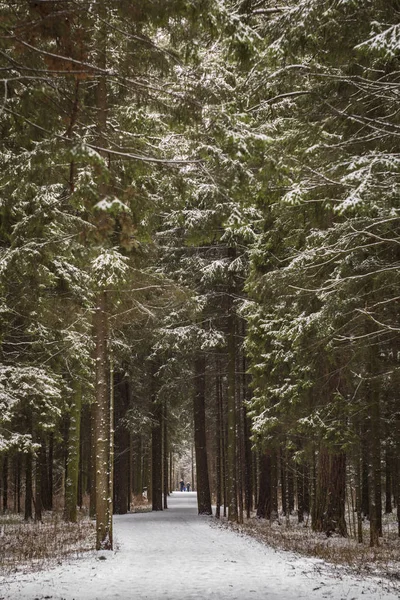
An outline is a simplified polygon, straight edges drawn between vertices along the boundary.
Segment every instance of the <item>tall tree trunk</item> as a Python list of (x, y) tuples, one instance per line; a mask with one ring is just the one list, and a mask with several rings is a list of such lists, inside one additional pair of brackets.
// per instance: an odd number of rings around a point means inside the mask
[(223, 507), (223, 516), (226, 517), (227, 515), (228, 502), (227, 485), (227, 454), (226, 450), (227, 444), (227, 433), (226, 435), (227, 425), (226, 412), (227, 412), (225, 404), (226, 404), (223, 392), (222, 380), (221, 378), (220, 383), (221, 417), (221, 471), (222, 485)]
[(393, 511), (392, 498), (393, 484), (392, 470), (393, 464), (393, 459), (392, 452), (390, 448), (386, 448), (385, 459), (385, 513), (390, 515)]
[(331, 455), (330, 460), (330, 468), (329, 489), (328, 502), (325, 526), (325, 531), (335, 531), (345, 538), (347, 535), (347, 530), (345, 518), (345, 502), (346, 480), (346, 454), (342, 452)]
[(92, 402), (90, 406), (90, 444), (89, 475), (89, 487), (90, 501), (89, 514), (92, 519), (96, 519), (96, 488), (97, 490), (96, 481), (96, 449), (97, 445), (96, 440), (96, 403)]
[[(100, 289), (97, 294), (96, 309), (94, 320), (94, 334), (96, 341), (95, 357), (96, 361), (96, 383), (95, 387), (96, 407), (96, 436), (95, 440), (96, 476), (96, 549), (113, 549), (112, 528), (112, 516), (110, 492), (112, 487), (112, 466), (110, 462), (110, 439), (111, 433), (109, 388), (108, 384), (109, 374), (107, 339), (109, 329), (107, 307), (107, 293), (104, 289)], [(96, 91), (96, 141), (100, 148), (105, 148), (106, 144), (105, 138), (107, 126), (108, 96), (107, 89), (107, 82), (105, 73), (107, 66), (106, 54), (107, 50), (107, 14), (105, 0), (99, 0), (96, 4), (98, 23), (95, 43), (96, 53), (96, 65), (103, 73), (97, 75)], [(99, 167), (97, 187), (98, 191), (98, 200), (103, 199), (107, 192), (104, 176)], [(96, 225), (98, 235), (103, 238), (103, 217), (99, 215), (99, 221)], [(103, 158), (107, 158), (106, 153), (102, 151)]]
[(49, 436), (48, 453), (48, 457), (47, 461), (48, 467), (48, 500), (47, 509), (52, 511), (53, 507), (53, 494), (54, 484), (53, 486), (54, 478), (53, 470), (54, 468), (54, 433), (50, 432)]
[(14, 458), (14, 512), (19, 514), (21, 511), (21, 454), (17, 453)]
[(298, 516), (298, 522), (300, 523), (304, 522), (305, 504), (305, 468), (303, 464), (299, 464), (297, 471), (297, 494)]
[[(228, 517), (229, 521), (238, 522), (237, 483), (237, 470), (236, 466), (237, 440), (236, 428), (237, 424), (236, 405), (236, 318), (233, 300), (233, 288), (231, 292), (228, 296), (227, 346), (228, 359), (227, 372), (228, 385), (227, 396), (227, 468), (228, 508)], [(233, 260), (236, 255), (235, 248), (229, 248), (229, 257)]]
[(167, 404), (164, 399), (163, 406), (163, 416), (162, 420), (163, 426), (163, 508), (166, 509), (168, 508), (168, 497), (169, 493), (168, 478), (168, 425)]
[[(250, 518), (253, 505), (253, 492), (252, 485), (253, 475), (252, 471), (253, 465), (253, 460), (250, 436), (251, 426), (250, 420), (247, 413), (246, 402), (249, 396), (247, 366), (246, 354), (242, 350), (242, 382), (243, 392), (242, 415), (243, 438), (244, 454), (244, 489), (245, 503), (246, 519)], [(245, 339), (246, 333), (246, 322), (243, 318), (242, 323), (242, 333), (243, 339)]]
[(321, 447), (318, 456), (318, 466), (316, 474), (315, 496), (315, 500), (313, 504), (312, 529), (315, 531), (321, 532), (326, 530), (325, 525), (325, 520), (329, 490), (330, 465), (329, 454), (326, 448)]
[(114, 514), (126, 514), (129, 509), (130, 502), (129, 485), (130, 479), (129, 475), (130, 471), (130, 435), (128, 430), (124, 424), (123, 419), (129, 407), (130, 397), (130, 389), (128, 379), (124, 378), (117, 372), (115, 375), (115, 402), (114, 425), (116, 433), (114, 468), (115, 475), (114, 480)]
[(9, 458), (7, 453), (3, 454), (2, 467), (2, 485), (3, 489), (2, 500), (2, 510), (4, 514), (7, 512), (8, 504), (8, 474)]
[(26, 521), (32, 519), (32, 502), (33, 498), (32, 493), (32, 470), (33, 464), (32, 455), (29, 451), (25, 456), (25, 501), (24, 518)]
[(81, 406), (82, 402), (81, 384), (77, 383), (72, 400), (68, 438), (67, 461), (66, 486), (65, 511), (65, 516), (66, 520), (75, 523), (77, 522), (78, 486), (80, 451)]
[(111, 523), (112, 517), (109, 512), (109, 481), (110, 459), (109, 453), (110, 449), (110, 412), (108, 386), (108, 367), (107, 346), (108, 324), (106, 292), (102, 291), (98, 295), (94, 326), (96, 339), (96, 436), (95, 440), (96, 464), (96, 550), (113, 548)]
[(270, 520), (272, 521), (278, 519), (278, 466), (277, 453), (274, 448), (271, 453), (271, 479), (270, 483), (271, 493), (271, 507)]
[(253, 461), (250, 436), (250, 427), (249, 418), (247, 414), (246, 406), (244, 404), (243, 409), (243, 418), (244, 440), (244, 461), (245, 465), (244, 474), (244, 482), (245, 502), (246, 518), (249, 519), (253, 508), (253, 492), (252, 485), (253, 475), (252, 471), (253, 467)]
[(152, 438), (151, 482), (152, 481), (151, 489), (152, 511), (159, 511), (163, 510), (162, 492), (163, 490), (162, 467), (162, 428), (163, 424), (162, 409), (162, 404), (158, 399), (154, 388), (155, 384), (154, 378), (155, 372), (154, 370), (152, 378), (152, 384), (153, 388), (152, 397), (152, 415), (153, 419), (151, 439)]
[(216, 360), (216, 374), (215, 378), (216, 388), (216, 428), (215, 432), (216, 448), (216, 511), (215, 516), (220, 519), (220, 513), (222, 497), (221, 474), (221, 446), (222, 436), (221, 432), (222, 424), (222, 397), (221, 382), (220, 363), (218, 357)]
[(133, 495), (141, 497), (143, 492), (143, 454), (142, 449), (143, 443), (141, 434), (136, 434), (133, 440)]
[(294, 472), (293, 463), (291, 457), (291, 452), (287, 451), (287, 495), (288, 513), (293, 514), (295, 502), (294, 501), (295, 496), (294, 479)]
[(368, 459), (368, 443), (367, 445), (368, 432), (365, 421), (364, 421), (362, 425), (361, 440), (361, 507), (362, 513), (364, 517), (369, 518), (369, 479), (368, 472), (369, 474)]
[(376, 386), (376, 382), (370, 382), (369, 391), (370, 411), (369, 442), (369, 503), (370, 525), (370, 547), (379, 546), (379, 536), (382, 535), (382, 508), (381, 485), (381, 467), (380, 444), (380, 404), (379, 391)]
[(41, 488), (42, 482), (41, 478), (42, 474), (42, 467), (41, 462), (42, 454), (39, 450), (35, 462), (35, 498), (34, 505), (35, 509), (34, 518), (36, 522), (42, 522), (42, 508), (43, 510), (42, 501), (42, 492)]
[(193, 400), (194, 430), (196, 465), (197, 492), (198, 514), (212, 514), (208, 468), (208, 462), (206, 442), (205, 407), (205, 371), (206, 365), (204, 353), (199, 352), (196, 357), (194, 366), (195, 380)]
[(361, 489), (362, 485), (361, 480), (361, 448), (358, 446), (356, 450), (355, 463), (356, 461), (355, 475), (356, 483), (355, 487), (356, 495), (356, 502), (357, 524), (357, 539), (358, 543), (363, 543), (362, 518), (362, 493)]
[(259, 475), (258, 498), (256, 516), (259, 518), (270, 519), (271, 515), (271, 450), (267, 448), (260, 454), (259, 463)]

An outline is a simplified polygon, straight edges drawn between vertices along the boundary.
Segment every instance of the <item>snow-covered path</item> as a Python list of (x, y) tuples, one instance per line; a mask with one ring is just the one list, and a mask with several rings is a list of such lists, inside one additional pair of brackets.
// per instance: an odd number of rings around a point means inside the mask
[(356, 600), (398, 600), (398, 594), (384, 590), (378, 581), (354, 578), (346, 576), (339, 577), (329, 576), (329, 572), (318, 572), (321, 561), (299, 558), (289, 553), (275, 551), (254, 540), (214, 525), (213, 518), (197, 516), (197, 502), (195, 493), (175, 492), (169, 499), (169, 509), (162, 512), (131, 514), (115, 517), (114, 526), (117, 548), (115, 552), (94, 553), (46, 571), (9, 577), (0, 580), (0, 600), (145, 600), (192, 600), (298, 600), (303, 599)]

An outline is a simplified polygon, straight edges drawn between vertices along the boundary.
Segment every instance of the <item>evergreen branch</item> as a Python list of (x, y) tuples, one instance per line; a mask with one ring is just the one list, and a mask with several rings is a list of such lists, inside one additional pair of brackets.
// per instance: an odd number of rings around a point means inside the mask
[(123, 157), (130, 158), (144, 162), (162, 164), (173, 164), (181, 165), (198, 164), (202, 164), (203, 161), (196, 159), (192, 160), (184, 159), (165, 159), (146, 156), (134, 154), (130, 152), (124, 152), (101, 147), (97, 145), (88, 144), (88, 148), (89, 147), (99, 152), (104, 152), (104, 153)]
[(249, 112), (254, 111), (266, 105), (269, 105), (282, 99), (301, 96), (306, 95), (311, 95), (313, 92), (306, 90), (302, 90), (304, 91), (290, 92), (278, 95), (266, 100), (264, 100), (257, 105), (251, 108), (245, 109), (245, 112)]

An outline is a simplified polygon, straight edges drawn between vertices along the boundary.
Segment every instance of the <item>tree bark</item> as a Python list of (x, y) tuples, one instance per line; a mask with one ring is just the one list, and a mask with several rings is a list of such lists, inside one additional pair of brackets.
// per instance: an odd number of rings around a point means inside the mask
[(33, 463), (32, 456), (31, 452), (28, 452), (25, 457), (25, 499), (24, 518), (26, 521), (32, 519), (32, 499), (33, 501), (32, 492), (32, 469)]
[(197, 495), (198, 509), (198, 513), (210, 515), (212, 514), (208, 467), (208, 462), (206, 442), (205, 407), (205, 371), (206, 365), (204, 353), (199, 352), (196, 357), (194, 367), (195, 380), (193, 400), (194, 430), (195, 454), (196, 462)]
[(130, 471), (130, 435), (128, 430), (123, 423), (123, 419), (129, 406), (130, 394), (129, 381), (116, 372), (115, 377), (115, 402), (114, 425), (116, 436), (114, 466), (114, 514), (126, 514), (129, 509), (130, 501), (129, 493)]
[(2, 465), (2, 484), (3, 489), (2, 498), (2, 511), (4, 515), (7, 512), (8, 506), (8, 472), (9, 460), (8, 455), (6, 452), (3, 456)]
[(260, 454), (259, 463), (259, 475), (258, 498), (256, 514), (257, 518), (270, 519), (271, 515), (271, 450), (267, 448)]
[(221, 472), (221, 446), (222, 436), (221, 432), (222, 424), (222, 395), (221, 384), (220, 363), (217, 357), (216, 364), (216, 375), (215, 379), (216, 387), (216, 428), (215, 432), (216, 448), (216, 510), (215, 517), (220, 518), (221, 503), (222, 499)]
[(81, 402), (82, 404), (82, 396), (81, 387), (77, 382), (72, 401), (68, 438), (66, 486), (65, 511), (65, 516), (66, 520), (75, 523), (77, 522), (78, 487), (80, 448)]
[(152, 483), (151, 489), (152, 511), (159, 511), (163, 510), (162, 492), (163, 490), (162, 465), (162, 429), (163, 425), (162, 406), (158, 399), (154, 388), (155, 384), (154, 379), (154, 372), (152, 384), (153, 388), (152, 397), (152, 414), (153, 420), (151, 437), (152, 441), (151, 479)]
[[(227, 344), (228, 361), (227, 368), (228, 389), (227, 394), (227, 474), (228, 518), (230, 522), (238, 522), (237, 482), (236, 453), (237, 449), (237, 445), (236, 441), (237, 437), (236, 430), (237, 423), (236, 406), (236, 317), (233, 302), (233, 288), (228, 296)], [(229, 256), (232, 260), (236, 254), (234, 248), (229, 248)]]
[(166, 509), (168, 508), (168, 496), (169, 492), (168, 479), (168, 424), (167, 405), (164, 399), (163, 406), (163, 413), (162, 417), (163, 429), (163, 508)]
[(94, 326), (96, 339), (96, 436), (95, 440), (96, 474), (96, 546), (97, 550), (103, 549), (107, 550), (113, 547), (111, 522), (112, 517), (109, 513), (109, 481), (110, 459), (109, 455), (110, 445), (110, 415), (108, 381), (108, 364), (107, 347), (108, 325), (106, 291), (98, 292), (98, 294)]

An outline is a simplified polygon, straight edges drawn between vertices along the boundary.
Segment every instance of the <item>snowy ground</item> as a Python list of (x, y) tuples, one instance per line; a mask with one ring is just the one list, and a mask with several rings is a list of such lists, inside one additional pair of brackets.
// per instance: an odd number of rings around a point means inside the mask
[(114, 526), (116, 548), (114, 552), (91, 553), (80, 559), (70, 561), (52, 569), (35, 573), (12, 575), (0, 579), (0, 600), (178, 600), (210, 600), (321, 600), (399, 600), (399, 594), (377, 579), (358, 578), (332, 573), (321, 560), (300, 558), (290, 553), (273, 550), (250, 538), (217, 526), (212, 518), (197, 516), (196, 493), (174, 492), (170, 499), (168, 511), (131, 514), (115, 517)]

